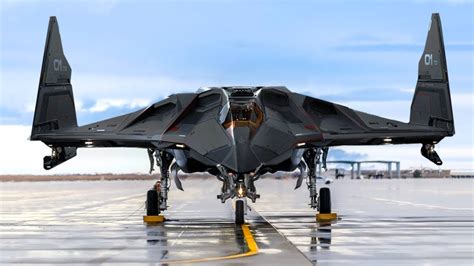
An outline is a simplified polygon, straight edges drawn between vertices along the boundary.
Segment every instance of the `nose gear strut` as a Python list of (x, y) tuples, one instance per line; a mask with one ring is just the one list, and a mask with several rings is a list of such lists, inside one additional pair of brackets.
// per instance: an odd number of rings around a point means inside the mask
[(250, 199), (254, 202), (261, 196), (256, 193), (256, 188), (254, 183), (260, 176), (257, 172), (249, 174), (241, 174), (237, 175), (227, 171), (225, 167), (220, 164), (216, 166), (220, 173), (217, 177), (223, 183), (221, 191), (221, 194), (217, 195), (217, 198), (221, 200), (223, 204), (227, 199), (236, 197), (239, 198), (244, 198), (246, 197)]

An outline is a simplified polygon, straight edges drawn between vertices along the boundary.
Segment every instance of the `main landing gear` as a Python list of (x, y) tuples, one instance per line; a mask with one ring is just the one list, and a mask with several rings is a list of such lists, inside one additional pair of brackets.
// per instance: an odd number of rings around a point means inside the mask
[(173, 158), (171, 154), (165, 151), (157, 151), (149, 150), (150, 161), (152, 164), (150, 169), (150, 173), (153, 169), (153, 153), (156, 158), (157, 164), (160, 168), (161, 175), (161, 179), (155, 183), (155, 185), (147, 192), (146, 207), (146, 216), (144, 216), (144, 222), (161, 222), (165, 219), (160, 213), (167, 209), (167, 205), (168, 193), (170, 186), (170, 180), (169, 176), (170, 172), (170, 168)]
[(144, 221), (145, 222), (150, 224), (162, 222), (164, 221), (164, 216), (160, 215), (161, 209), (160, 211), (161, 199), (160, 195), (161, 187), (161, 182), (159, 181), (158, 180), (154, 187), (147, 192), (146, 209), (146, 216), (143, 217)]
[(146, 209), (147, 216), (157, 216), (161, 213), (160, 206), (160, 200), (161, 182), (157, 181), (154, 187), (147, 192)]
[(326, 168), (326, 160), (328, 149), (326, 148), (311, 148), (304, 151), (303, 157), (307, 167), (300, 167), (301, 175), (298, 181), (296, 188), (298, 188), (301, 183), (302, 177), (307, 173), (307, 185), (310, 195), (310, 208), (317, 209), (319, 213), (317, 213), (316, 218), (318, 222), (335, 220), (338, 216), (336, 214), (331, 212), (331, 200), (330, 189), (326, 187), (321, 188), (318, 195), (316, 183), (317, 177), (316, 169), (322, 165), (323, 168)]
[(319, 196), (319, 213), (322, 214), (327, 214), (331, 213), (331, 202), (330, 189), (326, 187), (324, 187), (320, 189)]

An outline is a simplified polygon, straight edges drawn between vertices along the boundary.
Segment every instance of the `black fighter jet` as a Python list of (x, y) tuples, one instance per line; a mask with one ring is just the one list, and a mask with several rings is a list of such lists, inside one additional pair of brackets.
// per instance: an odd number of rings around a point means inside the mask
[(183, 190), (178, 173), (208, 172), (223, 183), (221, 193), (216, 197), (223, 202), (236, 197), (236, 223), (244, 222), (245, 198), (255, 201), (258, 197), (254, 183), (261, 175), (278, 171), (288, 171), (300, 170), (296, 188), (300, 186), (305, 178), (310, 194), (310, 205), (321, 213), (331, 212), (329, 189), (323, 188), (318, 192), (316, 188), (316, 167), (324, 167), (329, 147), (344, 145), (367, 145), (421, 143), (421, 155), (440, 166), (442, 162), (434, 149), (435, 145), (445, 137), (454, 135), (454, 125), (440, 16), (433, 13), (424, 50), (418, 65), (418, 78), (411, 108), (410, 121), (405, 123), (357, 111), (341, 105), (289, 91), (286, 87), (274, 86), (258, 86), (254, 87), (238, 86), (201, 88), (195, 93), (184, 93), (174, 94), (141, 110), (88, 125), (78, 126), (71, 82), (71, 68), (63, 52), (57, 21), (55, 17), (50, 17), (31, 136), (31, 140), (43, 142), (53, 150), (51, 156), (44, 157), (44, 168), (48, 170), (74, 157), (78, 148), (107, 147), (135, 147), (147, 149), (152, 171), (156, 162), (161, 172), (160, 180), (147, 194), (147, 215), (156, 215), (167, 209), (168, 191), (170, 187), (170, 177), (174, 179), (177, 188)]

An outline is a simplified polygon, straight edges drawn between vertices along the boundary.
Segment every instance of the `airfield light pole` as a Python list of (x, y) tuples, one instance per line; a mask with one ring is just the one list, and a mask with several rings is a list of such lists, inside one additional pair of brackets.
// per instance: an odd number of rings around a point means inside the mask
[(361, 176), (361, 162), (359, 162), (355, 163), (357, 164), (357, 178), (360, 178)]

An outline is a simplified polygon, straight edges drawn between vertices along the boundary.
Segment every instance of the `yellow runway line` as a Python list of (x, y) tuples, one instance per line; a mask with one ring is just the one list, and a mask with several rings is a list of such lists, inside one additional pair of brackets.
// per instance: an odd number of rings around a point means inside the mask
[(259, 251), (258, 246), (253, 236), (250, 231), (249, 226), (246, 224), (241, 225), (241, 226), (246, 244), (247, 242), (248, 251), (244, 253), (239, 253), (237, 254), (218, 257), (198, 258), (194, 259), (174, 260), (170, 260), (158, 261), (158, 263), (163, 264), (172, 264), (191, 263), (195, 263), (213, 261), (233, 259), (246, 257), (256, 255)]
[[(241, 225), (244, 235), (245, 240), (246, 240), (249, 251), (246, 253), (244, 254), (250, 253), (248, 252), (253, 252), (254, 254), (258, 253), (259, 249), (257, 244), (251, 233), (247, 224), (242, 224), (244, 225)], [(251, 255), (253, 255), (252, 253)]]

